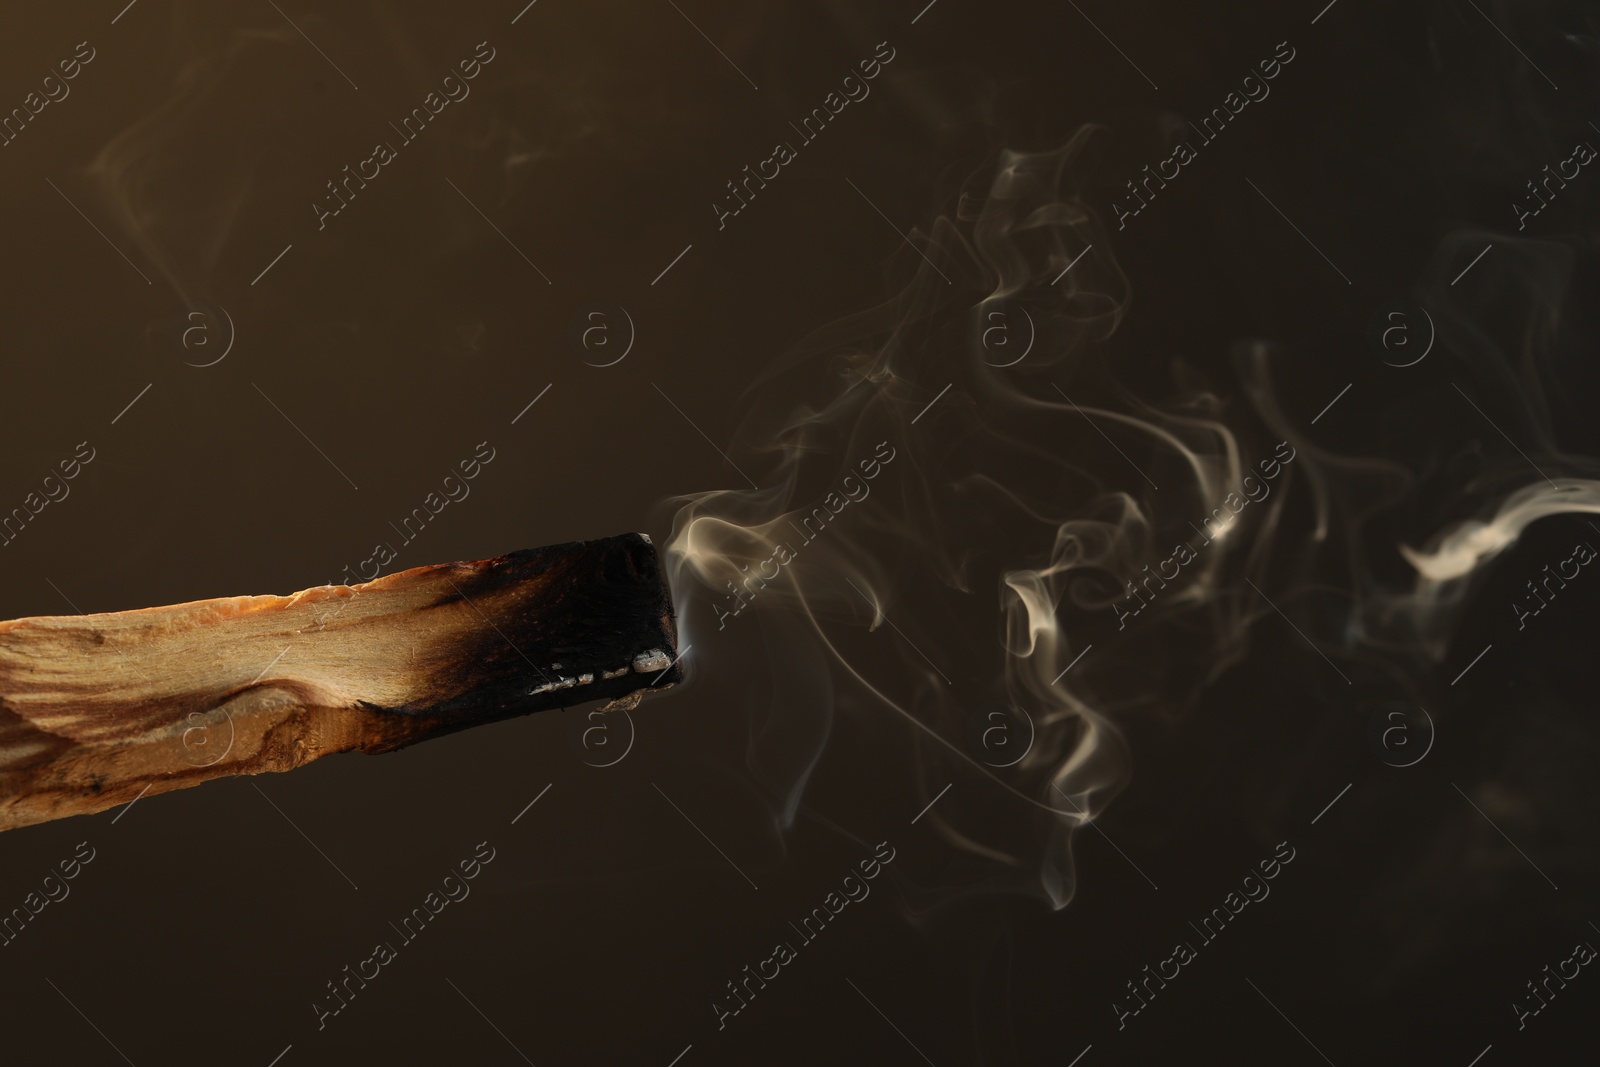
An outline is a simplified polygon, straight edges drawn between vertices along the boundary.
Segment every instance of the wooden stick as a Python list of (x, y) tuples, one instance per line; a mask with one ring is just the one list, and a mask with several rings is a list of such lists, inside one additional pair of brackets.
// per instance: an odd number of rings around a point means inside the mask
[(420, 567), (354, 586), (321, 586), (288, 596), (243, 596), (103, 614), (0, 621), (0, 830), (96, 811), (217, 777), (289, 770), (333, 752), (382, 752), (510, 716), (597, 699), (634, 707), (645, 690), (667, 688), (681, 679), (672, 606), (654, 547), (646, 536), (635, 534), (518, 552), (495, 559)]

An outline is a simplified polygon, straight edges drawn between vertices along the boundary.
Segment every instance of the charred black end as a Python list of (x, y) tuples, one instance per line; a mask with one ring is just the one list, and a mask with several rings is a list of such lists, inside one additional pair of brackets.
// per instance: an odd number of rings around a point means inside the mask
[(366, 705), (369, 711), (412, 719), (406, 738), (372, 751), (381, 751), (482, 723), (540, 710), (624, 696), (640, 690), (666, 688), (682, 680), (673, 606), (656, 548), (644, 534), (629, 535), (523, 550), (480, 563), (457, 565), (433, 610), (463, 604), (483, 622), (448, 655), (452, 665), (441, 676), (431, 698), (399, 709)]

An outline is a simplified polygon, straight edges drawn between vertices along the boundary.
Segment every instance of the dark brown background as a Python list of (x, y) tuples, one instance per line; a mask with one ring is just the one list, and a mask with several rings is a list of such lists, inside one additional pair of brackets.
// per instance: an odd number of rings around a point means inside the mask
[[(1511, 243), (1511, 197), (1587, 129), (1600, 27), (1586, 4), (1340, 3), (1248, 4), (884, 4), (578, 3), (494, 4), (214, 4), (116, 1), (4, 12), (0, 106), (10, 108), (83, 39), (98, 56), (0, 155), (0, 304), (8, 332), (0, 410), (0, 507), (11, 508), (84, 439), (98, 457), (0, 556), (0, 615), (112, 610), (335, 581), (484, 439), (498, 456), (397, 561), (403, 567), (638, 529), (666, 542), (674, 494), (746, 486), (685, 416), (723, 447), (741, 417), (744, 390), (803, 336), (901, 287), (918, 261), (847, 177), (902, 231), (926, 231), (1002, 148), (1053, 149), (1087, 121), (1109, 127), (1087, 202), (1105, 217), (1122, 178), (1163, 155), (1157, 116), (1205, 110), (1283, 38), (1299, 52), (1273, 89), (1113, 243), (1133, 299), (1116, 341), (1134, 395), (1166, 398), (1179, 357), (1229, 380), (1231, 346), (1255, 338), (1278, 345), (1277, 403), (1330, 454), (1377, 455), (1417, 475), (1410, 498), (1347, 538), (1393, 579), (1395, 540), (1413, 543), (1536, 475), (1453, 391), (1458, 382), (1551, 474), (1583, 475), (1594, 448), (1593, 173), (1577, 179), (1536, 225), (1541, 245)], [(628, 757), (596, 769), (581, 708), (498, 724), (382, 758), (337, 757), (277, 780), (231, 780), (0, 838), (0, 908), (13, 908), (81, 840), (99, 855), (0, 957), (1, 1063), (261, 1063), (450, 1063), (535, 1063), (791, 1063), (1067, 1064), (1136, 1063), (1323, 1063), (1396, 1063), (1561, 1063), (1590, 1062), (1595, 979), (1586, 972), (1519, 1034), (1509, 1005), (1527, 981), (1596, 932), (1592, 589), (1575, 588), (1531, 634), (1513, 638), (1505, 603), (1583, 530), (1567, 516), (1534, 527), (1466, 604), (1443, 662), (1408, 659), (1392, 691), (1421, 697), (1441, 724), (1435, 750), (1413, 769), (1385, 767), (1368, 736), (1375, 684), (1348, 693), (1279, 617), (1257, 622), (1248, 654), (1190, 700), (1128, 718), (1132, 782), (1100, 825), (1078, 838), (1078, 898), (1058, 912), (1031, 898), (947, 892), (971, 862), (917, 814), (947, 780), (954, 799), (986, 788), (957, 770), (928, 781), (892, 715), (859, 716), (831, 739), (796, 822), (782, 830), (743, 756), (768, 664), (704, 648), (690, 684), (641, 708)], [(1300, 851), (1273, 889), (1120, 1034), (1109, 1002), (1280, 840)], [(885, 876), (723, 1032), (707, 1005), (881, 839), (899, 850)], [(883, 39), (898, 50), (867, 102), (852, 106), (722, 233), (708, 202)], [(472, 889), (322, 1032), (308, 1005), (484, 839), (499, 853)], [(497, 58), (345, 211), (318, 233), (310, 203), (484, 39)], [(1383, 365), (1365, 335), (1387, 300), (1441, 299), (1449, 278), (1490, 241), (1499, 242), (1448, 304), (1469, 329), (1408, 376)], [(577, 334), (601, 306), (626, 307), (639, 341), (617, 367), (586, 367)], [(223, 307), (238, 339), (219, 365), (178, 342), (191, 310)], [(1250, 178), (1350, 277), (1348, 284), (1249, 189)], [(1518, 422), (1516, 394), (1532, 380), (1547, 421)], [(1469, 793), (1528, 855), (1525, 861), (1465, 800)], [(1489, 642), (1495, 650), (1455, 687), (1449, 680)], [(1353, 388), (1313, 430), (1308, 420), (1348, 382)], [(1496, 24), (1561, 88), (1537, 76)]]

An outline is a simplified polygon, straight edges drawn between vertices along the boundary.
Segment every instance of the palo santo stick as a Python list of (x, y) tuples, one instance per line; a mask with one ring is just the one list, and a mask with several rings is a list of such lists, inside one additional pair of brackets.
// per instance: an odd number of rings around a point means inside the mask
[(288, 596), (243, 596), (103, 614), (0, 621), (0, 830), (96, 811), (217, 777), (284, 771), (337, 751), (382, 752), (509, 716), (603, 698), (635, 704), (644, 690), (665, 688), (680, 680), (672, 604), (650, 539), (635, 534), (524, 551), (490, 560), (419, 567), (355, 586), (321, 586)]

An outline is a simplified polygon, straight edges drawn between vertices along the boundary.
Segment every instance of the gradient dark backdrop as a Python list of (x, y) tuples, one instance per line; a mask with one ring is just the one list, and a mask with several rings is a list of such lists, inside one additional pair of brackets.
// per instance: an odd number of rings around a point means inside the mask
[[(114, 610), (333, 582), (482, 440), (497, 459), (396, 561), (402, 567), (640, 529), (665, 543), (675, 494), (745, 486), (723, 456), (745, 389), (806, 333), (886, 298), (919, 264), (896, 230), (924, 232), (1001, 148), (1050, 150), (1087, 122), (1105, 125), (1090, 202), (1107, 224), (1122, 181), (1165, 154), (1157, 116), (1204, 111), (1285, 38), (1299, 53), (1272, 89), (1113, 242), (1133, 298), (1115, 338), (1131, 389), (1157, 399), (1178, 356), (1224, 379), (1241, 340), (1275, 344), (1277, 403), (1326, 451), (1367, 456), (1388, 441), (1463, 440), (1503, 464), (1505, 489), (1538, 479), (1450, 386), (1499, 404), (1506, 382), (1442, 355), (1402, 373), (1385, 365), (1366, 335), (1386, 303), (1442, 289), (1481, 247), (1514, 230), (1510, 199), (1589, 130), (1599, 27), (1589, 4), (1297, 4), (721, 3), (206, 4), (114, 1), (4, 11), (0, 108), (13, 107), (83, 39), (97, 56), (0, 156), (6, 349), (0, 398), (0, 506), (9, 509), (85, 439), (97, 457), (0, 555), (0, 615)], [(175, 1064), (463, 1063), (730, 1064), (1473, 1063), (1592, 1063), (1595, 978), (1585, 972), (1520, 1033), (1510, 1005), (1528, 980), (1596, 934), (1592, 590), (1579, 584), (1513, 649), (1504, 604), (1583, 529), (1570, 517), (1535, 525), (1467, 605), (1427, 691), (1439, 736), (1417, 767), (1386, 767), (1370, 736), (1370, 711), (1276, 615), (1256, 622), (1247, 655), (1185, 704), (1127, 719), (1133, 777), (1098, 826), (1077, 836), (1078, 896), (1059, 912), (1034, 899), (940, 893), (952, 846), (917, 815), (937, 790), (907, 789), (908, 730), (886, 716), (831, 741), (793, 828), (780, 832), (744, 764), (748, 706), (767, 665), (727, 662), (637, 711), (632, 751), (600, 769), (582, 708), (496, 724), (381, 758), (337, 756), (282, 778), (230, 780), (0, 837), (0, 910), (15, 906), (82, 840), (97, 858), (0, 956), (0, 1063)], [(1569, 464), (1520, 442), (1549, 473), (1582, 473), (1594, 449), (1593, 174), (1583, 173), (1535, 225), (1575, 258), (1573, 290), (1538, 291), (1560, 325), (1563, 377), (1547, 398)], [(850, 108), (721, 233), (708, 203), (882, 40), (897, 50), (866, 102)], [(1272, 889), (1120, 1033), (1111, 1001), (1282, 839), (1298, 852)], [(898, 851), (883, 877), (723, 1031), (708, 1004), (883, 839)], [(497, 858), (425, 934), (320, 1033), (310, 1003), (483, 840)], [(320, 233), (309, 204), (484, 39), (497, 51), (471, 87)], [(1457, 288), (1460, 314), (1490, 316), (1540, 282), (1498, 245)], [(591, 309), (625, 307), (638, 332), (628, 358), (608, 368), (578, 340)], [(1402, 532), (1413, 543), (1473, 511), (1435, 488)], [(1395, 530), (1363, 531), (1377, 569), (1399, 572)], [(1514, 356), (1531, 336), (1510, 313), (1484, 325)], [(238, 334), (227, 359), (202, 369), (223, 340), (222, 307)], [(210, 349), (180, 343), (195, 320), (215, 331)], [(1449, 681), (1486, 642), (1496, 649), (1455, 687)], [(1512, 407), (1489, 407), (1517, 439)]]

